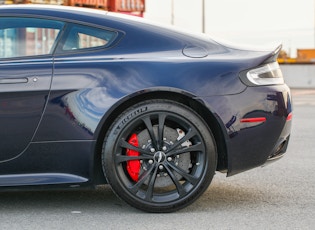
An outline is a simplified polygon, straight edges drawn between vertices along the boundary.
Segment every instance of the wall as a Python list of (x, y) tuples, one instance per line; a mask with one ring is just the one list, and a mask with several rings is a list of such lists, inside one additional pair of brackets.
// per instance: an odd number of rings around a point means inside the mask
[(281, 67), (285, 80), (286, 83), (292, 88), (315, 88), (315, 65), (311, 65), (303, 64), (300, 65), (296, 64), (294, 65), (281, 65)]

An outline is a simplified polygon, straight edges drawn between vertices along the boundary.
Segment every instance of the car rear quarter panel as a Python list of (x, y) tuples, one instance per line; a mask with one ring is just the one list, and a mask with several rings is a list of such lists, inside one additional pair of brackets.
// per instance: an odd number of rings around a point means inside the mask
[(187, 59), (179, 61), (175, 59), (171, 60), (159, 59), (161, 60), (133, 60), (129, 59), (121, 60), (106, 60), (90, 58), (78, 58), (74, 61), (72, 57), (61, 57), (55, 59), (55, 66), (53, 79), (49, 101), (42, 122), (35, 138), (35, 141), (72, 140), (86, 140), (93, 139), (94, 133), (101, 119), (105, 115), (109, 108), (120, 101), (121, 99), (137, 92), (141, 93), (151, 88), (155, 88), (157, 91), (161, 88), (173, 88), (183, 92), (188, 92), (196, 97), (205, 96), (231, 94), (240, 92), (244, 90), (245, 86), (241, 84), (237, 77), (240, 67), (237, 65), (227, 67), (222, 63), (211, 63)]
[[(231, 95), (207, 97), (203, 97), (207, 104), (211, 104), (212, 109), (220, 118), (224, 125), (227, 150), (228, 166), (228, 175), (230, 176), (255, 167), (263, 165), (267, 160), (268, 156), (273, 152), (280, 142), (287, 140), (290, 134), (291, 125), (291, 121), (287, 121), (288, 114), (292, 112), (291, 96), (287, 85), (278, 85), (280, 86), (250, 87), (243, 92), (236, 95)], [(254, 118), (256, 117), (262, 117), (266, 118), (266, 122), (258, 123), (254, 123), (249, 125), (241, 122), (241, 118)]]

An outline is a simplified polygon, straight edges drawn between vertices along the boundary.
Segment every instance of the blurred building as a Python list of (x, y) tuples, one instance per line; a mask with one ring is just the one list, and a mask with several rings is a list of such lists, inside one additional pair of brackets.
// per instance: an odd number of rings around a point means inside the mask
[(315, 49), (297, 49), (297, 56), (296, 58), (292, 58), (286, 54), (287, 53), (283, 51), (279, 54), (278, 61), (281, 64), (315, 64)]
[(102, 9), (110, 11), (123, 13), (130, 14), (138, 16), (143, 16), (143, 13), (145, 9), (145, 0), (0, 0), (0, 4), (39, 4), (62, 5), (75, 6), (84, 7)]

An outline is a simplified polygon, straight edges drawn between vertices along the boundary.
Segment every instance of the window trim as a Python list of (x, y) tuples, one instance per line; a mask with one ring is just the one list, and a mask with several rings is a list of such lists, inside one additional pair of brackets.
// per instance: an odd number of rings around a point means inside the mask
[[(89, 25), (72, 22), (67, 22), (61, 35), (61, 37), (53, 53), (54, 56), (60, 56), (79, 53), (85, 53), (94, 52), (98, 51), (105, 50), (112, 48), (114, 44), (118, 41), (120, 36), (118, 31), (107, 28), (100, 27), (94, 26), (90, 24), (87, 24)], [(76, 26), (83, 27), (88, 27), (92, 29), (102, 30), (107, 31), (113, 33), (113, 36), (111, 40), (103, 46), (99, 46), (87, 48), (78, 49), (70, 50), (64, 50), (63, 47), (70, 33), (71, 29)]]

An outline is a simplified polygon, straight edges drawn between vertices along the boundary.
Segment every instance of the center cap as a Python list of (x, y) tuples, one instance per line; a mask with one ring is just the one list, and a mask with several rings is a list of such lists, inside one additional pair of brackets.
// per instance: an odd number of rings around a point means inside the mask
[(154, 160), (159, 163), (164, 162), (166, 160), (166, 156), (164, 152), (160, 151), (157, 151), (154, 156)]

